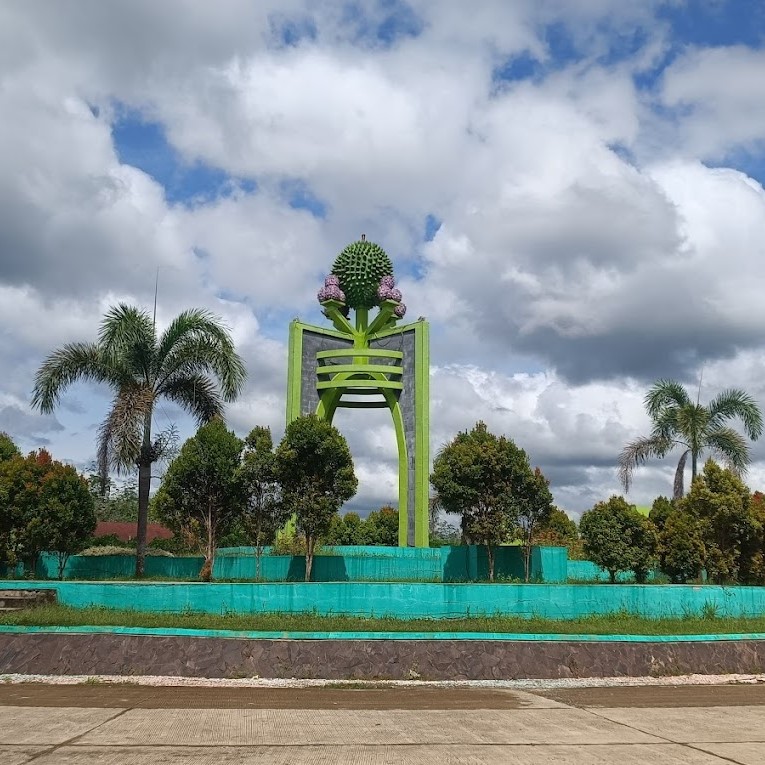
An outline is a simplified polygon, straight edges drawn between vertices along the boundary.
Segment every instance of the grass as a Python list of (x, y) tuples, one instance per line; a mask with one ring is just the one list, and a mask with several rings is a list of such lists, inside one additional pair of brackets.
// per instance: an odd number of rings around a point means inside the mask
[(288, 614), (224, 615), (190, 612), (176, 614), (105, 609), (95, 607), (80, 609), (59, 605), (46, 605), (32, 609), (13, 612), (0, 612), (0, 625), (35, 626), (107, 626), (152, 627), (249, 631), (308, 632), (435, 632), (440, 631), (459, 632), (670, 635), (715, 634), (765, 632), (765, 616), (742, 618), (721, 617), (711, 610), (676, 618), (650, 619), (627, 613), (618, 613), (601, 616), (590, 616), (569, 620), (499, 616), (480, 616), (456, 619), (419, 619), (405, 620), (385, 617), (375, 618), (344, 616), (326, 616), (315, 614)]

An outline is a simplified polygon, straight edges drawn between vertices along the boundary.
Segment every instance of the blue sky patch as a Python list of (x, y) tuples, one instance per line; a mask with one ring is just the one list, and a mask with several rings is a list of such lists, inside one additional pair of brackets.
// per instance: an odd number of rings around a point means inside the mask
[(424, 240), (429, 242), (433, 240), (436, 234), (442, 225), (442, 221), (432, 214), (428, 214), (425, 219), (425, 223)]
[(411, 6), (402, 0), (377, 0), (376, 7), (372, 13), (367, 13), (361, 3), (349, 2), (343, 7), (342, 23), (353, 30), (353, 42), (386, 48), (394, 46), (400, 40), (419, 36), (424, 28), (424, 23)]
[(280, 190), (282, 195), (293, 209), (301, 209), (309, 211), (315, 217), (322, 219), (326, 217), (327, 213), (327, 208), (326, 203), (316, 196), (307, 183), (298, 179), (285, 181), (280, 184)]
[(163, 186), (168, 202), (189, 204), (212, 201), (217, 198), (229, 196), (235, 192), (254, 193), (257, 189), (257, 183), (250, 179), (234, 178), (224, 171), (199, 161), (191, 163), (184, 160), (168, 142), (164, 129), (159, 123), (145, 120), (134, 110), (118, 111), (118, 117), (111, 127), (115, 148), (121, 163), (133, 166), (146, 173)]

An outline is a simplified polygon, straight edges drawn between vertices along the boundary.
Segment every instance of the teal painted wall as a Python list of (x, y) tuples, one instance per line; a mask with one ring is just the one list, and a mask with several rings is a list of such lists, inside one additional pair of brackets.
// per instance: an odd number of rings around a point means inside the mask
[[(609, 582), (610, 580), (608, 572), (600, 567), (592, 561), (584, 560), (567, 560), (566, 566), (567, 572), (567, 580), (579, 582)], [(617, 581), (623, 583), (634, 582), (634, 576), (632, 572), (620, 572), (617, 576)], [(650, 572), (648, 578), (650, 582), (654, 577), (654, 572)]]
[[(323, 549), (322, 554), (315, 557), (312, 577), (314, 582), (383, 582), (387, 581), (454, 582), (482, 581), (488, 579), (488, 562), (485, 548), (473, 546), (431, 548), (349, 546)], [(65, 579), (124, 579), (132, 576), (135, 566), (134, 556), (71, 556), (65, 570)], [(213, 573), (216, 580), (256, 579), (256, 557), (252, 548), (225, 548), (217, 552)], [(558, 546), (532, 549), (531, 579), (535, 581), (562, 582), (566, 580), (567, 550)], [(197, 578), (203, 562), (202, 557), (177, 557), (148, 556), (146, 560), (146, 576), (188, 580)], [(273, 556), (269, 550), (261, 557), (260, 580), (268, 582), (303, 581), (305, 574), (304, 556)], [(497, 580), (524, 580), (522, 549), (518, 547), (497, 547), (495, 553), (495, 576)], [(38, 563), (37, 574), (40, 578), (56, 579), (58, 575), (58, 561), (55, 555), (42, 554)]]
[(2, 584), (3, 588), (27, 588), (31, 586), (57, 589), (59, 603), (76, 607), (99, 606), (110, 608), (170, 612), (195, 611), (213, 613), (307, 613), (377, 616), (448, 618), (497, 614), (564, 619), (623, 611), (648, 617), (683, 617), (713, 606), (720, 616), (765, 615), (765, 587), (733, 587), (682, 585), (602, 585), (386, 583), (358, 582), (336, 583), (214, 583), (114, 582), (32, 582), (9, 581)]

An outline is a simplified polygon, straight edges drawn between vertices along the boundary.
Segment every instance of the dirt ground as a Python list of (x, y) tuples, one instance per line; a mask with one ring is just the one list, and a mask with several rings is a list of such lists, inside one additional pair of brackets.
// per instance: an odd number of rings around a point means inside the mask
[(697, 686), (692, 685), (674, 686), (652, 686), (573, 688), (533, 692), (539, 695), (575, 707), (599, 707), (664, 708), (727, 706), (754, 706), (765, 705), (765, 684), (735, 684), (737, 685)]
[(31, 683), (0, 685), (0, 706), (121, 708), (166, 709), (170, 708), (189, 709), (282, 709), (425, 710), (518, 709), (527, 705), (515, 694), (501, 689), (449, 688), (302, 688), (236, 688), (194, 687), (155, 687), (121, 684), (48, 685)]
[[(416, 687), (358, 688), (261, 688), (161, 687), (139, 686), (127, 682), (114, 684), (97, 683), (76, 685), (0, 684), (0, 706), (160, 709), (269, 709), (435, 710), (518, 709), (528, 706), (522, 696), (505, 689)], [(576, 707), (668, 707), (754, 706), (765, 705), (765, 685), (686, 686), (672, 687), (618, 687), (578, 688), (535, 691), (536, 695)]]

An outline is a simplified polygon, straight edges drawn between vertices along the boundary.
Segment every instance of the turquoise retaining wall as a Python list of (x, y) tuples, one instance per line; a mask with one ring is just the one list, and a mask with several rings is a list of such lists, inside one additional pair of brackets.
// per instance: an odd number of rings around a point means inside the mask
[(10, 581), (1, 583), (3, 588), (24, 588), (35, 587), (56, 589), (60, 603), (76, 607), (99, 606), (110, 608), (168, 612), (194, 611), (212, 613), (314, 613), (338, 615), (450, 618), (495, 614), (563, 619), (623, 611), (648, 617), (682, 617), (713, 608), (719, 616), (752, 616), (765, 614), (765, 587), (725, 587), (709, 585), (602, 585), (381, 583), (359, 582), (335, 583), (224, 583), (90, 582), (26, 582)]
[[(585, 560), (567, 560), (567, 580), (578, 582), (610, 582), (610, 578), (607, 571), (591, 561)], [(634, 582), (634, 575), (631, 571), (617, 573), (617, 582), (626, 583)], [(656, 573), (650, 572), (648, 576), (648, 581), (653, 581)]]
[[(451, 582), (483, 581), (488, 579), (488, 563), (485, 547), (463, 546), (432, 548), (368, 547), (329, 547), (314, 559), (312, 577), (314, 582), (384, 582), (388, 581)], [(129, 578), (134, 574), (135, 560), (133, 556), (116, 555), (112, 556), (71, 556), (65, 569), (64, 578), (89, 580)], [(213, 571), (214, 580), (256, 579), (256, 558), (252, 548), (226, 548), (218, 551)], [(566, 582), (567, 549), (560, 547), (532, 548), (531, 580), (551, 582)], [(145, 566), (146, 576), (188, 580), (197, 578), (203, 562), (202, 557), (179, 557), (147, 556)], [(303, 581), (305, 577), (305, 559), (301, 556), (274, 556), (268, 550), (261, 558), (260, 579), (267, 582)], [(497, 580), (524, 580), (522, 549), (513, 545), (495, 549), (495, 576)], [(38, 563), (37, 576), (55, 580), (58, 576), (58, 561), (56, 555), (43, 553)]]

